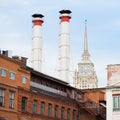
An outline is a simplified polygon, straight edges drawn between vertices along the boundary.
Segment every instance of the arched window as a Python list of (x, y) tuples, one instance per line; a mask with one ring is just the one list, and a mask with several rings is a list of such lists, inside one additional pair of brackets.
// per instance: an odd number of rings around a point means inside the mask
[(55, 118), (58, 118), (58, 105), (55, 105)]
[(65, 108), (63, 106), (61, 109), (61, 119), (64, 119), (64, 114)]
[(37, 112), (37, 100), (35, 100), (34, 99), (33, 104), (32, 112), (35, 113)]
[(45, 107), (45, 102), (41, 102), (40, 109), (40, 114), (43, 115), (44, 115)]
[(48, 116), (51, 116), (52, 114), (52, 104), (50, 102), (48, 105)]

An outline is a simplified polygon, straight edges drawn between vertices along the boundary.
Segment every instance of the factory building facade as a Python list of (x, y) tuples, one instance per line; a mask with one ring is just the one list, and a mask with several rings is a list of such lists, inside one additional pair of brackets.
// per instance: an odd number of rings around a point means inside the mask
[[(102, 115), (105, 111), (104, 107), (100, 106), (100, 102), (104, 100), (104, 94), (103, 90), (97, 89), (90, 92), (86, 91), (82, 91), (73, 87), (69, 86), (69, 84), (60, 80), (47, 75), (37, 71), (31, 68), (26, 66), (26, 58), (22, 58), (17, 56), (10, 58), (3, 55), (0, 55), (0, 68), (1, 72), (0, 77), (0, 120), (44, 120), (57, 120), (55, 119), (62, 120), (100, 120), (97, 118), (101, 118), (101, 120), (105, 120)], [(92, 98), (92, 97), (95, 93), (96, 94), (96, 98)]]

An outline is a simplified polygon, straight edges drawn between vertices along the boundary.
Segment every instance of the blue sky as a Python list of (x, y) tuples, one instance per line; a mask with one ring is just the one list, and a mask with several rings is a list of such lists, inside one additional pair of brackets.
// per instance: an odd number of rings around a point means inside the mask
[(73, 72), (77, 67), (78, 62), (80, 62), (83, 51), (84, 30), (85, 24), (85, 19), (87, 19), (88, 40), (88, 44), (89, 52), (91, 55), (91, 60), (94, 64), (99, 83), (99, 87), (106, 86), (107, 77), (107, 73), (106, 69), (107, 65), (112, 64), (119, 64), (120, 60), (120, 54), (119, 56), (120, 46), (120, 0), (0, 0), (0, 48), (4, 50), (8, 49), (13, 51), (13, 55), (18, 55), (28, 57), (28, 65), (30, 65), (31, 56), (32, 36), (32, 14), (36, 13), (40, 13), (44, 15), (44, 21), (42, 29), (43, 33), (43, 59), (44, 73), (50, 75), (55, 76), (58, 64), (57, 62), (58, 53), (59, 31), (59, 11), (63, 9), (68, 9), (72, 11), (72, 18), (70, 23), (70, 27), (71, 59), (71, 68)]

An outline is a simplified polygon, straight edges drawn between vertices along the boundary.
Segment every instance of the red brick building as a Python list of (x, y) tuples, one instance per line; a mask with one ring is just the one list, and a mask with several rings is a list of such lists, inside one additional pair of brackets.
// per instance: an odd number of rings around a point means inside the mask
[(23, 67), (25, 58), (21, 58), (21, 62), (16, 60), (15, 60), (16, 58), (18, 59), (19, 57), (15, 56), (13, 60), (12, 58), (7, 57), (3, 55), (0, 55), (0, 117), (5, 117), (7, 119), (13, 120), (13, 117), (16, 120), (17, 120), (18, 104), (18, 88), (21, 87), (25, 89), (29, 89), (30, 87), (30, 72), (24, 68)]
[[(95, 89), (95, 91), (83, 90), (82, 91), (74, 88), (67, 83), (55, 78), (42, 73), (38, 72), (31, 68), (26, 66), (26, 58), (14, 56), (13, 58), (10, 58), (1, 54), (0, 57), (0, 120), (4, 119), (5, 120), (105, 120), (105, 118), (101, 115), (104, 109), (104, 107), (100, 105), (100, 101), (104, 101), (104, 94), (103, 90), (99, 89)], [(92, 97), (93, 93), (94, 95), (96, 90), (96, 97)]]

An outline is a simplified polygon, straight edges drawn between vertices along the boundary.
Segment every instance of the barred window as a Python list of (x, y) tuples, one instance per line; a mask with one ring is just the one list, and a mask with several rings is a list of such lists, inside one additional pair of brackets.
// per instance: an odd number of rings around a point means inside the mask
[(15, 92), (14, 91), (10, 91), (9, 94), (9, 106), (10, 108), (14, 108), (14, 98)]
[(49, 103), (48, 106), (48, 116), (51, 116), (52, 114), (52, 104)]
[(37, 100), (34, 100), (33, 103), (33, 111), (32, 109), (33, 113), (35, 113), (37, 112)]
[(40, 110), (40, 114), (43, 115), (44, 113), (45, 107), (45, 103), (43, 102), (41, 102)]
[(0, 106), (4, 106), (4, 100), (5, 94), (5, 90), (0, 88)]
[(73, 110), (73, 120), (76, 120), (76, 110)]
[(55, 105), (55, 118), (58, 118), (58, 105)]
[(27, 98), (26, 97), (22, 97), (22, 111), (25, 112), (27, 111)]
[(61, 119), (64, 119), (64, 114), (65, 108), (63, 106), (61, 109)]
[(68, 108), (67, 111), (67, 120), (70, 120), (70, 108)]

